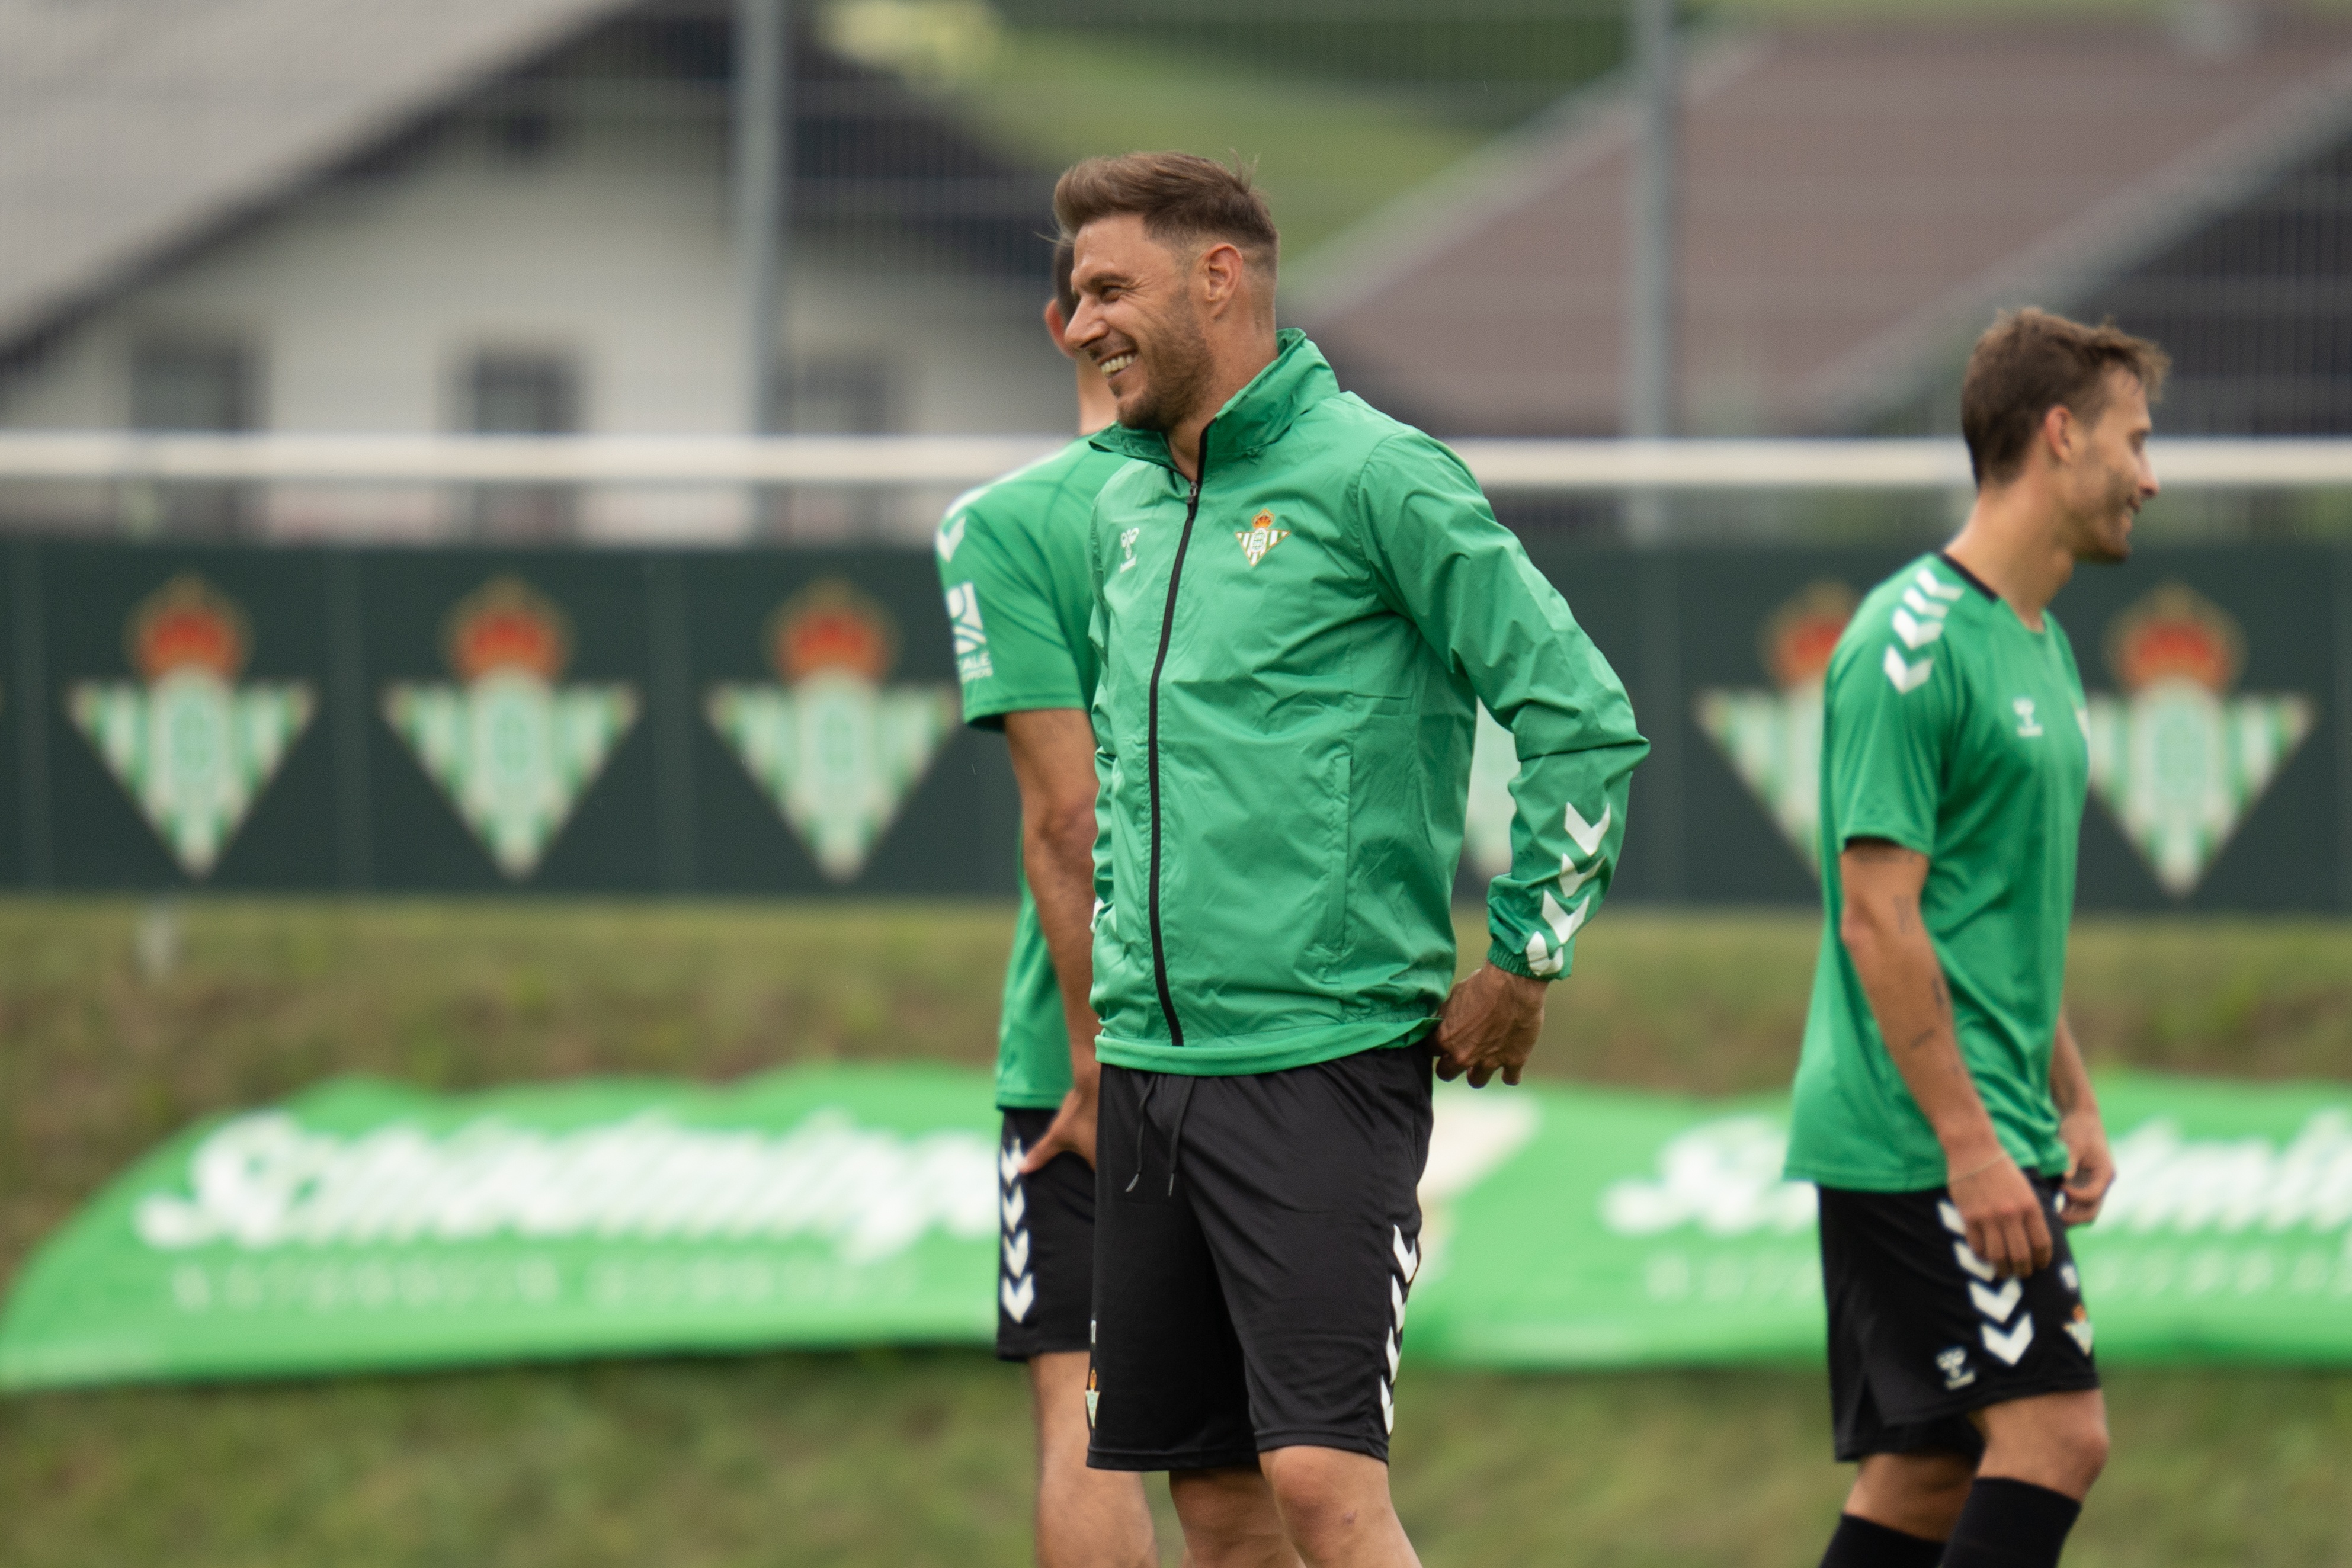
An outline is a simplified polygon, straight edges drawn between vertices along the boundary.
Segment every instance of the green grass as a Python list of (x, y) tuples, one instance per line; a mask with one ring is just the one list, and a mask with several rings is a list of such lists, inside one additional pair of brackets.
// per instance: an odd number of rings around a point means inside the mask
[[(1027, 1553), (1028, 1439), (1021, 1375), (974, 1354), (936, 1352), (597, 1364), (283, 1385), (48, 1394), (0, 1400), (0, 1563), (16, 1568), (503, 1564), (1018, 1564)], [(148, 979), (134, 956), (142, 906), (130, 901), (0, 900), (0, 1279), (11, 1275), (34, 1240), (127, 1161), (191, 1117), (279, 1095), (334, 1071), (372, 1071), (441, 1088), (621, 1071), (726, 1078), (793, 1061), (903, 1056), (986, 1063), (1009, 914), (999, 907), (188, 902), (177, 963)], [(1825, 1398), (1812, 1372), (1527, 1376), (1409, 1369), (1402, 1389), (1394, 1486), (1428, 1563), (1810, 1564), (1845, 1482), (1827, 1456)], [(2110, 1384), (2118, 1452), (2079, 1530), (2069, 1564), (2352, 1564), (2352, 1375), (2123, 1371)], [(1818, 928), (1807, 915), (1612, 913), (1585, 936), (1536, 1060), (1545, 1073), (1713, 1092), (1778, 1086), (1790, 1069)], [(2094, 1061), (2268, 1077), (2352, 1076), (2352, 925), (2311, 922), (2084, 921), (2075, 941), (2071, 1006)]]

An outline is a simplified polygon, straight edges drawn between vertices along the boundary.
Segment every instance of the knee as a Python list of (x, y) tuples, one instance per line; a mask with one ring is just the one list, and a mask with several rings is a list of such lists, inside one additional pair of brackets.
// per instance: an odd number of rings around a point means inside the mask
[(1347, 1559), (1355, 1543), (1382, 1537), (1391, 1527), (1392, 1511), (1387, 1490), (1385, 1465), (1369, 1457), (1333, 1450), (1293, 1448), (1267, 1455), (1266, 1473), (1288, 1535), (1309, 1563)]
[(2105, 1469), (2109, 1451), (2109, 1437), (2103, 1400), (2095, 1393), (2085, 1396), (2061, 1396), (1989, 1413), (1997, 1418), (1988, 1424), (1990, 1441), (1980, 1473), (2026, 1479), (2079, 1499), (2084, 1495)]
[(2066, 1448), (2074, 1476), (2082, 1490), (2085, 1491), (2103, 1471), (2109, 1457), (2110, 1440), (2104, 1410), (2092, 1412), (2088, 1417), (2074, 1425), (2068, 1435)]

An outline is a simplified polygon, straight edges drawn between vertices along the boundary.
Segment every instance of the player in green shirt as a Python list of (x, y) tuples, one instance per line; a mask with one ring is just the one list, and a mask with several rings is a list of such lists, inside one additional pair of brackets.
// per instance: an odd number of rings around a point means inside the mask
[(1838, 1458), (1860, 1466), (1823, 1568), (2044, 1568), (2054, 1563), (2108, 1448), (2087, 1310), (2065, 1229), (2095, 1219), (2115, 1172), (2096, 1103), (2061, 1006), (2079, 831), (2087, 785), (2087, 712), (2069, 643), (2047, 607), (2080, 560), (2122, 562), (2137, 510), (2158, 491), (2144, 447), (2167, 360), (2152, 343), (2030, 309), (2002, 319), (1979, 340), (1963, 378), (1962, 423), (1979, 490), (1967, 524), (1946, 549), (1908, 564), (1867, 596), (1841, 639), (1825, 678), (1821, 799), (1825, 928), (1795, 1088), (1788, 1175), (1817, 1183)]
[[(958, 498), (947, 510), (935, 542), (968, 724), (1003, 731), (1024, 803), (1020, 904), (1003, 998), (995, 1101), (1002, 1113), (997, 1354), (1028, 1364), (1039, 1435), (1038, 1561), (1047, 1568), (1157, 1563), (1151, 1521), (1138, 1476), (1087, 1469), (1087, 1384), (1094, 1246), (1095, 1016), (1087, 1001), (1096, 810), (1095, 742), (1088, 716), (1097, 669), (1087, 634), (1091, 599), (1087, 538), (1097, 492), (1124, 461), (1089, 446), (1086, 435), (1111, 423), (1115, 410), (1100, 373), (1083, 362), (1076, 371), (1080, 437), (1059, 452)], [(1074, 304), (1067, 245), (1055, 249), (1055, 298), (1045, 306), (1045, 329), (1059, 350)]]

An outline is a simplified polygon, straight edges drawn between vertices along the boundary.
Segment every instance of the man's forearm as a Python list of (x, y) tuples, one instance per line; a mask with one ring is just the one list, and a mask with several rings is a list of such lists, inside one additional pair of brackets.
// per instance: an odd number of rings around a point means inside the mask
[(1094, 894), (1093, 841), (1070, 828), (1047, 826), (1024, 832), (1024, 866), (1055, 970), (1069, 1039), (1074, 1076), (1081, 1087), (1090, 1089), (1099, 1075), (1092, 1042), (1098, 1025), (1088, 1000), (1091, 982), (1091, 920)]
[(2084, 1110), (2096, 1115), (2098, 1108), (2087, 1071), (2067, 1021), (2062, 1012), (2056, 1025), (2051, 1067), (2052, 1097), (2062, 1115), (2070, 1115)]
[(1958, 1046), (1948, 984), (1932, 945), (1915, 913), (1906, 919), (1899, 911), (1891, 918), (1847, 920), (1843, 936), (1869, 1000), (1889, 1055), (1935, 1132), (1956, 1176), (1999, 1156), (2001, 1148)]

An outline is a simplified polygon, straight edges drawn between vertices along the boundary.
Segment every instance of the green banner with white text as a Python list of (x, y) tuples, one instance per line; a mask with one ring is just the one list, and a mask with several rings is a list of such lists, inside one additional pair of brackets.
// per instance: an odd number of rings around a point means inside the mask
[[(332, 1373), (546, 1358), (889, 1343), (987, 1343), (993, 1329), (999, 1250), (1020, 1224), (999, 1164), (986, 1077), (964, 1069), (798, 1069), (719, 1089), (654, 1081), (603, 1081), (437, 1097), (364, 1080), (330, 1082), (287, 1103), (191, 1127), (109, 1186), (35, 1255), (0, 1316), (0, 1384), (16, 1386)], [(1513, 1090), (1442, 1087), (1423, 1193), (1425, 1262), (1410, 1306), (1409, 1355), (1487, 1365), (1596, 1366), (1817, 1359), (1823, 1336), (1811, 1189), (1780, 1180), (1785, 1100), (1721, 1102), (1549, 1084)], [(2101, 1082), (2121, 1174), (2105, 1216), (2074, 1237), (2101, 1356), (2140, 1361), (2250, 1360), (2352, 1364), (2352, 1085), (2262, 1085), (2131, 1074)]]

